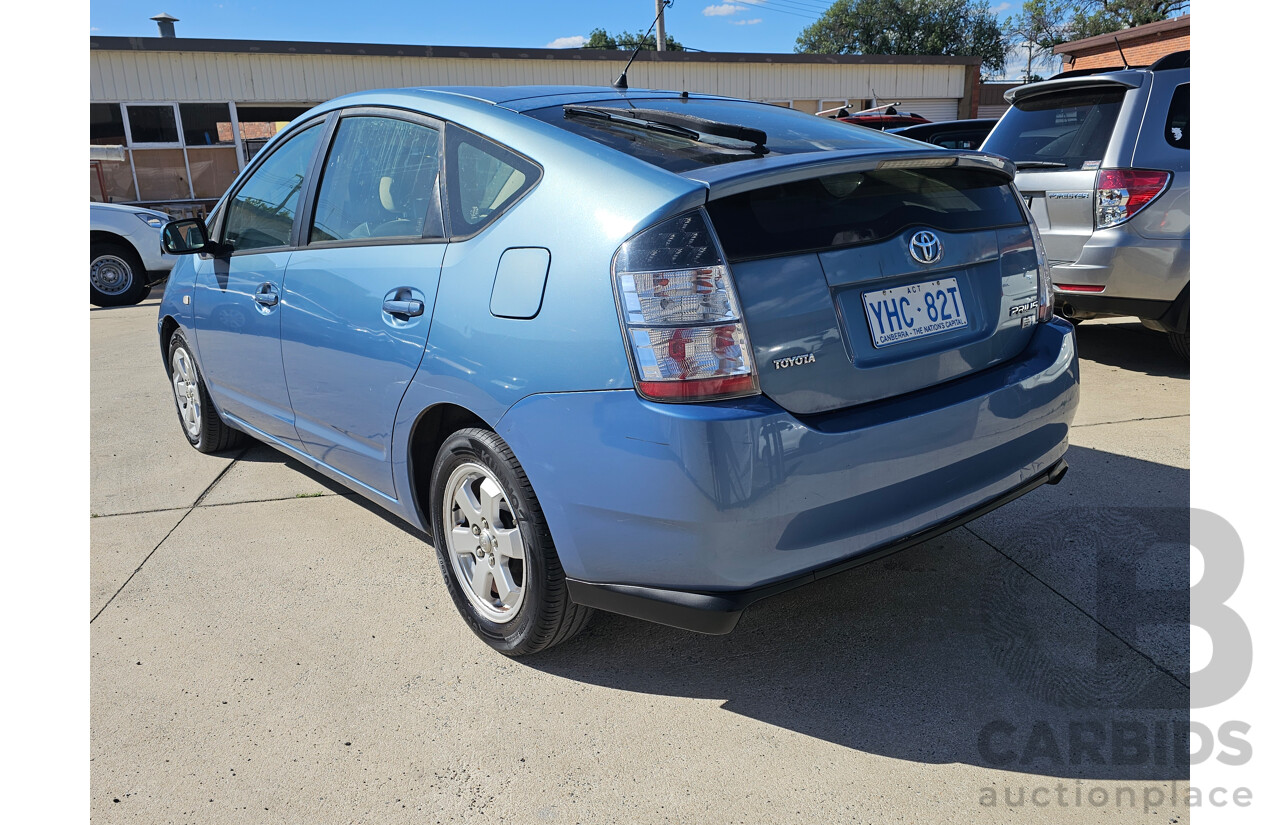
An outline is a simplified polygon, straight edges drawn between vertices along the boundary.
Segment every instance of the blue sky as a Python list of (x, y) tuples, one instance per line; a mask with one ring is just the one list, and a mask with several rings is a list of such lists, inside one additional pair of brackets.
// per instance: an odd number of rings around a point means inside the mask
[[(552, 0), (540, 3), (511, 0), (379, 0), (369, 3), (328, 0), (276, 0), (213, 0), (209, 3), (183, 0), (101, 0), (90, 5), (91, 35), (154, 36), (157, 28), (148, 18), (162, 11), (181, 19), (176, 28), (179, 37), (299, 40), (471, 46), (523, 47), (574, 46), (596, 26), (612, 32), (646, 30), (655, 15), (655, 0)], [(827, 0), (678, 0), (666, 12), (668, 33), (687, 46), (707, 51), (792, 52), (799, 31), (816, 20), (831, 3)], [(991, 3), (1002, 19), (1014, 7), (1012, 2)]]

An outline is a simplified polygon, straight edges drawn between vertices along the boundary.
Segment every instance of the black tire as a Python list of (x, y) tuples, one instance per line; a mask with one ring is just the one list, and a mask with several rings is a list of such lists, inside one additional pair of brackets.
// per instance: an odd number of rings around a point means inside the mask
[(1190, 310), (1189, 303), (1184, 306), (1184, 313), (1180, 320), (1181, 331), (1173, 330), (1169, 331), (1168, 336), (1170, 344), (1176, 354), (1185, 360), (1189, 360), (1190, 352)]
[[(508, 445), (497, 435), (484, 429), (472, 428), (457, 431), (444, 442), (436, 458), (431, 477), (431, 514), (438, 561), (448, 590), (460, 614), (476, 635), (496, 650), (511, 657), (536, 653), (568, 640), (585, 628), (594, 610), (571, 602), (553, 541), (536, 496), (524, 472)], [(485, 553), (479, 543), (490, 536), (488, 522), (477, 540), (477, 552), (454, 558), (450, 545), (450, 533), (458, 524), (459, 513), (452, 499), (446, 504), (446, 488), (451, 484), (482, 484), (490, 476), (501, 489), (505, 530), (494, 530), (495, 535), (509, 534), (515, 528), (524, 547), (520, 563), (521, 593), (518, 607), (497, 621), (472, 602), (473, 587), (459, 576), (466, 555), (470, 556), (475, 567), (480, 567)], [(494, 537), (487, 559), (494, 559), (500, 541)], [(490, 612), (503, 609), (501, 604), (490, 606)], [(473, 482), (466, 481), (474, 473), (480, 473)], [(501, 567), (517, 561), (510, 557)], [(494, 583), (493, 598), (499, 592)]]
[(130, 245), (118, 243), (100, 242), (91, 244), (90, 300), (95, 306), (106, 307), (136, 305), (146, 298), (150, 290), (147, 274), (140, 258)]
[[(230, 427), (221, 419), (210, 398), (191, 349), (182, 331), (175, 331), (169, 343), (169, 376), (181, 429), (190, 444), (200, 452), (213, 454), (244, 445), (247, 437), (241, 432)], [(192, 410), (194, 410), (194, 427), (192, 423)]]

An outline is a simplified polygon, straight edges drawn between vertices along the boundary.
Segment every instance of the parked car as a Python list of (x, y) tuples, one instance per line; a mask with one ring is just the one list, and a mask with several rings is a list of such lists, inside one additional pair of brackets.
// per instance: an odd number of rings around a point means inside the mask
[(248, 434), (338, 481), (429, 534), (453, 603), (479, 638), (509, 656), (539, 651), (577, 634), (596, 608), (708, 633), (728, 633), (746, 605), (926, 539), (1060, 477), (1079, 388), (1073, 328), (1051, 314), (1043, 252), (1005, 159), (958, 153), (764, 104), (684, 93), (575, 87), (394, 89), (349, 95), (314, 108), (277, 135), (241, 174), (205, 223), (191, 219), (167, 225), (164, 243), (182, 257), (167, 285), (158, 318), (159, 344), (185, 438), (204, 453), (232, 448)]
[(1014, 160), (1018, 168), (1017, 183), (1039, 225), (1051, 266), (1056, 304), (1060, 313), (1076, 321), (1101, 316), (1136, 316), (1149, 328), (1167, 333), (1175, 351), (1188, 356), (1190, 305), (1189, 241), (1190, 159), (1189, 146), (1190, 54), (1186, 51), (1167, 56), (1146, 68), (1070, 72), (1051, 79), (1014, 88), (1004, 95), (1012, 104), (981, 148)]
[(927, 119), (921, 115), (911, 112), (900, 111), (892, 106), (879, 109), (836, 116), (837, 120), (877, 130), (881, 130), (930, 123)]
[(945, 148), (968, 150), (979, 148), (996, 123), (997, 119), (975, 119), (934, 122), (930, 122), (885, 130), (898, 135)]
[(166, 277), (175, 260), (162, 252), (160, 235), (170, 216), (162, 212), (131, 206), (101, 203), (90, 203), (91, 227), (90, 302), (98, 306), (136, 305), (146, 297), (152, 284)]

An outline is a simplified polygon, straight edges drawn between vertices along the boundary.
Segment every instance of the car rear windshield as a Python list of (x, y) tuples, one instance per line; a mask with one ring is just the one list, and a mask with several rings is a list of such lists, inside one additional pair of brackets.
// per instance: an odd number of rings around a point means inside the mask
[(983, 145), (983, 150), (1002, 155), (1016, 162), (1039, 162), (1065, 165), (1060, 168), (1079, 170), (1092, 161), (1094, 169), (1103, 160), (1126, 91), (1124, 87), (1108, 86), (1049, 93), (1018, 101), (1006, 114)]
[(889, 169), (824, 176), (754, 190), (709, 202), (707, 208), (729, 261), (826, 250), (881, 241), (919, 224), (948, 232), (962, 232), (1025, 223), (1021, 208), (1006, 178), (990, 173), (967, 169), (945, 168), (937, 169)]
[[(769, 153), (789, 154), (848, 149), (897, 149), (915, 145), (895, 136), (773, 105), (731, 100), (663, 98), (649, 99), (629, 98), (621, 104), (615, 99), (573, 104), (577, 106), (622, 107), (665, 111), (763, 130), (767, 136), (766, 147)], [(679, 173), (707, 166), (760, 157), (747, 142), (722, 139), (706, 142), (603, 119), (579, 117), (566, 118), (562, 105), (528, 111), (529, 115), (670, 171)]]

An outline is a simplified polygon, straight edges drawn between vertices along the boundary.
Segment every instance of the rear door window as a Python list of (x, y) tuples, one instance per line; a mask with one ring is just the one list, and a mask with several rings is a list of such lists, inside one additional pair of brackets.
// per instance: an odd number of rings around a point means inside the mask
[(531, 161), (498, 144), (466, 130), (449, 125), (446, 132), (449, 161), (447, 180), (451, 234), (456, 237), (471, 237), (495, 220), (534, 186), (541, 176), (541, 169)]
[(1002, 155), (1018, 163), (1037, 162), (1052, 164), (1049, 168), (1082, 169), (1086, 163), (1101, 162), (1106, 152), (1126, 91), (1124, 87), (1089, 88), (1043, 94), (1019, 101), (1008, 111), (983, 146), (983, 150)]
[(395, 238), (443, 237), (442, 221), (435, 189), (439, 164), (439, 131), (422, 124), (399, 119), (371, 116), (344, 117), (340, 123), (321, 178), (309, 242), (343, 242)]
[(1172, 97), (1164, 131), (1165, 138), (1168, 144), (1176, 148), (1189, 150), (1190, 84), (1181, 84), (1175, 90)]

